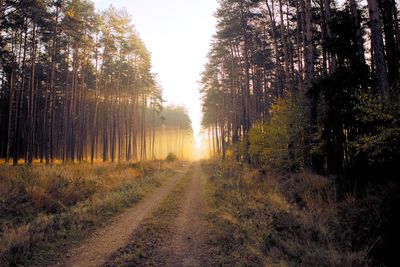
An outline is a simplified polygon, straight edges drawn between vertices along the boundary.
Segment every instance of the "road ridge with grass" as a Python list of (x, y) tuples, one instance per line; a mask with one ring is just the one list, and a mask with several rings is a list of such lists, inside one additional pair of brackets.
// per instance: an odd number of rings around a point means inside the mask
[(204, 214), (204, 194), (201, 183), (202, 173), (200, 163), (195, 163), (194, 169), (189, 186), (187, 190), (182, 209), (173, 226), (174, 237), (168, 247), (166, 266), (211, 266), (206, 262), (208, 258), (207, 253), (208, 251), (206, 241), (206, 224)]
[(208, 230), (206, 223), (205, 212), (206, 205), (204, 187), (205, 177), (201, 169), (200, 162), (195, 162), (191, 164), (190, 170), (164, 200), (153, 214), (142, 223), (131, 237), (131, 241), (129, 245), (115, 253), (103, 267), (132, 266), (209, 266), (213, 266), (210, 262), (210, 250), (207, 242)]
[(96, 231), (85, 241), (78, 247), (74, 249), (67, 254), (56, 264), (53, 266), (83, 266), (87, 267), (103, 265), (113, 253), (122, 247), (126, 246), (129, 242), (132, 234), (144, 219), (151, 215), (152, 211), (156, 209), (163, 200), (173, 189), (189, 170), (188, 165), (185, 165), (183, 170), (179, 173), (170, 178), (162, 185), (143, 199), (139, 204), (127, 210), (118, 216), (109, 224), (105, 227)]

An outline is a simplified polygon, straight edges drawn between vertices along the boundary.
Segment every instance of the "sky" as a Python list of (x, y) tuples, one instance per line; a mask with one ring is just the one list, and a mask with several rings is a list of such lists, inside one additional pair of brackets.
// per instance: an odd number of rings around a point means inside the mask
[(199, 90), (199, 81), (206, 62), (206, 57), (210, 47), (210, 42), (215, 30), (216, 20), (213, 15), (217, 7), (217, 0), (121, 0), (117, 1), (107, 0), (94, 0), (97, 9), (102, 10), (106, 8), (111, 4), (117, 8), (123, 8), (131, 15), (133, 24), (152, 56), (153, 72), (157, 74), (157, 79), (163, 90), (163, 96), (167, 104), (174, 104), (185, 105), (192, 121), (193, 128), (198, 144), (200, 139), (201, 105)]

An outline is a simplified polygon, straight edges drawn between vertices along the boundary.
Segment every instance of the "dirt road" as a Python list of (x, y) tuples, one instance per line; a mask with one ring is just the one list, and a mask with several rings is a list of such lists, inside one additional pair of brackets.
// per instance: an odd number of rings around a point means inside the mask
[(129, 243), (131, 235), (144, 219), (151, 215), (152, 212), (172, 190), (178, 182), (186, 173), (188, 169), (187, 165), (182, 172), (169, 179), (168, 181), (150, 195), (146, 197), (137, 205), (129, 209), (113, 220), (113, 222), (104, 228), (97, 231), (80, 246), (69, 253), (67, 257), (59, 262), (55, 266), (89, 267), (94, 266), (102, 266), (112, 254), (114, 252)]
[(204, 199), (201, 184), (201, 169), (199, 164), (196, 164), (193, 173), (189, 187), (184, 202), (182, 211), (173, 226), (174, 237), (168, 248), (167, 266), (210, 266), (204, 261), (206, 260), (205, 237), (206, 225), (203, 216)]
[[(166, 183), (156, 190), (149, 196), (143, 199), (139, 204), (120, 215), (109, 225), (95, 233), (79, 247), (72, 251), (69, 257), (59, 262), (56, 266), (90, 267), (95, 266), (122, 266), (126, 265), (145, 266), (151, 265), (174, 266), (212, 266), (207, 262), (206, 233), (206, 225), (203, 212), (205, 203), (201, 183), (202, 171), (199, 163), (194, 163), (190, 166), (186, 166), (182, 172), (169, 179)], [(150, 255), (143, 258), (142, 253), (134, 245), (144, 241), (145, 247), (138, 247), (145, 250), (144, 255)], [(127, 262), (115, 261), (121, 254), (125, 259), (132, 258)], [(134, 260), (139, 251), (141, 260)], [(166, 226), (160, 228), (160, 224)]]

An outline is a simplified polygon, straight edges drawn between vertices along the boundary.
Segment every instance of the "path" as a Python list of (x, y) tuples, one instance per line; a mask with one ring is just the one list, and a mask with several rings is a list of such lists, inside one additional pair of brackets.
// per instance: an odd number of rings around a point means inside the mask
[(97, 231), (80, 246), (72, 251), (69, 258), (63, 260), (54, 266), (89, 267), (103, 265), (111, 255), (112, 253), (125, 246), (129, 243), (132, 234), (142, 221), (150, 215), (153, 211), (176, 185), (181, 178), (185, 175), (188, 169), (187, 165), (183, 172), (172, 177), (166, 183), (156, 190), (150, 195), (146, 197), (137, 205), (129, 209), (114, 219), (112, 223)]
[(205, 233), (206, 227), (203, 214), (204, 201), (201, 183), (201, 168), (199, 163), (196, 163), (189, 188), (185, 200), (181, 214), (177, 219), (173, 228), (174, 232), (174, 237), (168, 248), (167, 266), (208, 266), (205, 261), (207, 257), (205, 254), (206, 250)]

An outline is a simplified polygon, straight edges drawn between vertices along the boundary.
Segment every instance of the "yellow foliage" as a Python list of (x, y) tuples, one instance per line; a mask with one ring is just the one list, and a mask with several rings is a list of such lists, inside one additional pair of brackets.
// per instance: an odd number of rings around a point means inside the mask
[(249, 153), (253, 164), (258, 166), (265, 170), (268, 169), (276, 169), (280, 170), (298, 168), (302, 162), (302, 127), (300, 127), (302, 118), (301, 112), (297, 104), (291, 96), (283, 99), (278, 99), (275, 104), (271, 107), (269, 120), (265, 122), (259, 122), (253, 125), (249, 135), (250, 143)]
[(71, 8), (66, 11), (66, 16), (70, 17), (71, 18), (75, 17), (74, 16), (74, 13), (73, 8), (72, 10)]

